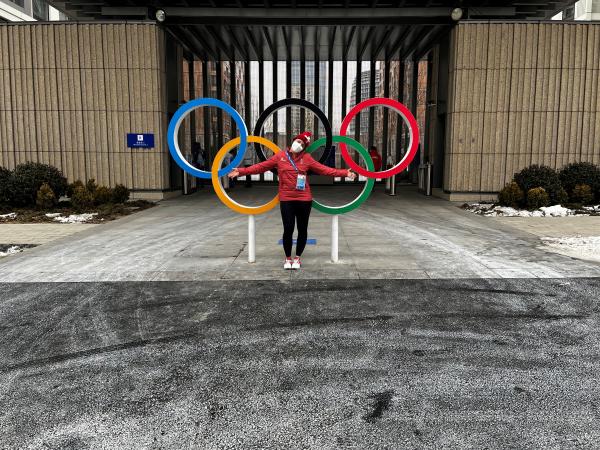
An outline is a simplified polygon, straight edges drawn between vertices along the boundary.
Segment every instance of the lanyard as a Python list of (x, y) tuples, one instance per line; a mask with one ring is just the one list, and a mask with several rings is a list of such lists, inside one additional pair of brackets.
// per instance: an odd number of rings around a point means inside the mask
[(290, 156), (286, 150), (285, 153), (287, 158), (293, 166), (295, 170), (299, 173), (299, 171), (296, 165), (293, 160)]

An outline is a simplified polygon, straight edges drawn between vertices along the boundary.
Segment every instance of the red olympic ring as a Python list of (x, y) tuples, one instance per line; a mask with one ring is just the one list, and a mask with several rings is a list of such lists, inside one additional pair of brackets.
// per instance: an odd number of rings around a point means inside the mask
[(376, 97), (362, 101), (351, 109), (343, 120), (340, 130), (340, 135), (345, 137), (348, 128), (353, 118), (362, 110), (369, 107), (381, 105), (389, 107), (399, 113), (410, 129), (410, 143), (408, 151), (397, 165), (384, 171), (376, 172), (365, 169), (352, 160), (349, 154), (346, 144), (341, 142), (339, 144), (342, 157), (349, 167), (359, 174), (369, 178), (388, 178), (399, 173), (407, 167), (412, 161), (416, 155), (419, 142), (419, 131), (417, 122), (415, 118), (408, 108), (401, 103), (393, 99)]

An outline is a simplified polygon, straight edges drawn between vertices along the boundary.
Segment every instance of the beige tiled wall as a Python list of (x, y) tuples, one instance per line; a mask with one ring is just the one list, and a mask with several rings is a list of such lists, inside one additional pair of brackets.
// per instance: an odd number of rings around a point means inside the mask
[[(26, 161), (45, 162), (59, 167), (70, 180), (95, 178), (98, 183), (115, 186), (118, 182), (137, 190), (162, 190), (168, 188), (168, 153), (165, 136), (167, 128), (163, 31), (152, 24), (9, 24), (0, 26), (0, 165), (9, 168)], [(156, 149), (134, 150), (126, 148), (126, 132), (155, 134)]]
[(558, 168), (575, 161), (589, 161), (600, 164), (600, 24), (557, 23), (462, 23), (451, 32), (450, 79), (445, 161), (444, 190), (448, 192), (497, 192), (510, 180), (515, 172), (530, 164), (543, 164)]

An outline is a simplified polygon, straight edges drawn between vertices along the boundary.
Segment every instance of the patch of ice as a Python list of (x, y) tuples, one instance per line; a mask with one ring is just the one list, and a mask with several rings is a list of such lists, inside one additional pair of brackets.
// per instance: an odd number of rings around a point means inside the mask
[(545, 245), (551, 248), (558, 253), (577, 258), (600, 262), (600, 236), (570, 236), (572, 237), (550, 238), (541, 238)]
[(49, 218), (54, 218), (58, 217), (62, 215), (61, 213), (46, 213), (45, 216)]
[(544, 207), (539, 208), (544, 212), (544, 216), (560, 217), (564, 217), (568, 216), (573, 215), (573, 210), (564, 207), (560, 205), (552, 205), (554, 206)]
[(12, 213), (5, 214), (1, 214), (0, 217), (0, 219), (15, 219), (17, 217), (17, 213), (12, 212)]
[(81, 214), (73, 214), (67, 217), (60, 216), (54, 218), (54, 222), (55, 221), (62, 223), (84, 223), (94, 218), (98, 213), (85, 213)]
[(20, 247), (15, 245), (10, 247), (4, 251), (0, 251), (0, 257), (4, 257), (9, 255), (21, 252), (22, 250)]

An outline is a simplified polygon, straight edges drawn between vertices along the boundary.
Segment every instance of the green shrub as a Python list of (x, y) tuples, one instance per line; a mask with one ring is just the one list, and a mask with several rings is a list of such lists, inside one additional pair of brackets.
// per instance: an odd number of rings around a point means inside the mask
[[(561, 169), (559, 174), (562, 185), (571, 197), (577, 185), (588, 185), (591, 189), (593, 195), (595, 194), (596, 198), (600, 199), (600, 167), (588, 162), (578, 162), (569, 164)], [(570, 199), (575, 202), (578, 200), (572, 199)]]
[(79, 187), (85, 187), (85, 186), (81, 180), (76, 180), (75, 182), (68, 184), (66, 191), (66, 196), (70, 198), (73, 194), (76, 188)]
[(576, 203), (579, 203), (583, 205), (588, 205), (594, 202), (594, 195), (590, 186), (586, 184), (577, 184), (573, 189), (571, 196), (571, 200)]
[(547, 206), (550, 204), (550, 199), (548, 194), (543, 187), (536, 187), (528, 190), (527, 195), (527, 204), (528, 208), (532, 210)]
[(58, 169), (46, 164), (29, 162), (17, 165), (15, 169), (12, 173), (9, 190), (10, 202), (12, 206), (31, 206), (35, 205), (37, 197), (37, 193), (43, 183), (47, 183), (54, 193), (57, 198), (65, 194), (67, 186), (66, 179)]
[(71, 201), (72, 205), (76, 210), (81, 211), (91, 208), (94, 204), (94, 197), (92, 193), (88, 191), (85, 187), (81, 186), (77, 186), (74, 191), (71, 197)]
[(0, 167), (0, 204), (4, 204), (9, 203), (10, 199), (11, 183), (12, 172), (4, 167)]
[(568, 203), (569, 201), (569, 196), (566, 190), (562, 187), (561, 187), (556, 197), (556, 204), (564, 205)]
[(101, 205), (106, 204), (112, 202), (113, 194), (113, 190), (105, 186), (98, 186), (93, 193), (94, 199), (94, 203), (97, 205)]
[(130, 196), (130, 192), (128, 188), (121, 184), (117, 184), (113, 189), (113, 203), (123, 203), (127, 202)]
[(36, 206), (43, 209), (49, 209), (53, 207), (57, 202), (56, 196), (48, 183), (43, 183), (37, 193), (36, 198)]
[(499, 193), (499, 202), (501, 205), (516, 208), (521, 204), (524, 198), (524, 194), (523, 192), (517, 183), (513, 181), (505, 186)]
[(550, 200), (553, 204), (560, 203), (559, 198), (561, 195), (561, 184), (560, 179), (556, 171), (550, 167), (537, 165), (532, 165), (524, 169), (514, 175), (514, 180), (524, 192), (528, 193), (531, 189), (539, 187), (543, 188), (548, 195)]
[(97, 188), (98, 187), (94, 178), (90, 178), (86, 183), (86, 188), (89, 192), (93, 194)]
[(563, 205), (567, 203), (569, 203), (569, 195), (565, 189), (566, 188), (561, 187), (558, 191), (558, 193), (556, 196), (556, 204)]

